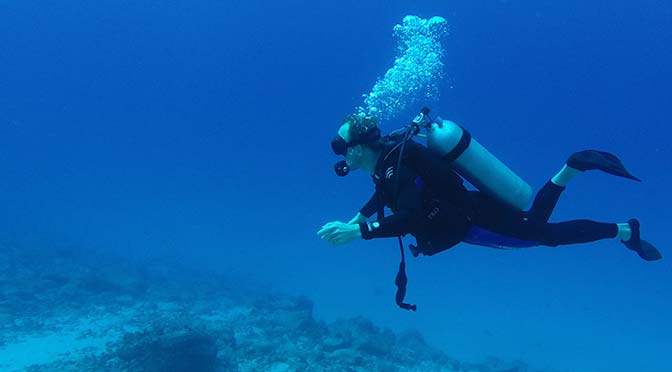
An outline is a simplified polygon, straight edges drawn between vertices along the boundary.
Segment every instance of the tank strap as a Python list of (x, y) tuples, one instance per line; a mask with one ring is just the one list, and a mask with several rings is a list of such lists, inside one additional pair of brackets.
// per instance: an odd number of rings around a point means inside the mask
[(462, 135), (458, 143), (452, 151), (443, 156), (443, 160), (448, 162), (452, 162), (462, 155), (467, 148), (470, 144), (472, 137), (470, 133), (463, 127), (459, 126), (462, 128)]

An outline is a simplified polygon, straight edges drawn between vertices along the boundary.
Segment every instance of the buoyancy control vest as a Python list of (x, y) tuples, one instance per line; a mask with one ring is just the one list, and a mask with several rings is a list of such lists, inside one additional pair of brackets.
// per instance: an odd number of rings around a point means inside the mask
[[(424, 107), (419, 115), (405, 129), (402, 134), (394, 138), (400, 147), (397, 169), (400, 168), (406, 142), (419, 133), (421, 128), (425, 128), (428, 147), (442, 155), (444, 160), (454, 164), (453, 169), (478, 189), (515, 209), (522, 210), (528, 205), (532, 197), (532, 190), (529, 185), (473, 138), (467, 130), (448, 120), (439, 119), (434, 122), (429, 116), (429, 108)], [(418, 306), (404, 303), (407, 285), (407, 277), (405, 271), (405, 257), (401, 235), (398, 239), (401, 253), (401, 260), (395, 282), (397, 289), (395, 299), (398, 306), (406, 310), (416, 311)], [(397, 175), (395, 183), (394, 193), (395, 203), (398, 192), (399, 184)], [(418, 247), (411, 245), (410, 248), (414, 256), (418, 256)], [(382, 208), (379, 212), (379, 219), (384, 213)], [(439, 248), (431, 254), (437, 253), (443, 250)]]

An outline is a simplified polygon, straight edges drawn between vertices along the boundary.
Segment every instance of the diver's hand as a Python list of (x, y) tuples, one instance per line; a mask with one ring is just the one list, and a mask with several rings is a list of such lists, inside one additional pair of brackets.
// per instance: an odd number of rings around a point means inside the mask
[(358, 224), (349, 224), (339, 221), (334, 221), (326, 224), (316, 233), (324, 240), (336, 245), (344, 245), (357, 239), (361, 239), (361, 232)]

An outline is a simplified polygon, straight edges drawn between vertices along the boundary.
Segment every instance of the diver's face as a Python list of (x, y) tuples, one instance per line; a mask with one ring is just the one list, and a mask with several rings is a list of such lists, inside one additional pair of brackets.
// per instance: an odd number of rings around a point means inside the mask
[(358, 145), (353, 147), (348, 148), (348, 151), (345, 157), (346, 164), (348, 165), (351, 170), (356, 170), (361, 168), (362, 150), (362, 145)]

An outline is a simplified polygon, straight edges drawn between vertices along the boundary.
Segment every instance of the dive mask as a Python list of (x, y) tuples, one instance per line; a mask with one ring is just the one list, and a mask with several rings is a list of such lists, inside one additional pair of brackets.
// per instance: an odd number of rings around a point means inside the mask
[(348, 148), (356, 146), (362, 144), (366, 144), (377, 140), (381, 138), (380, 131), (379, 127), (372, 127), (365, 132), (360, 135), (353, 138), (350, 142), (346, 142), (341, 136), (336, 136), (331, 140), (331, 145), (333, 152), (337, 155), (346, 156)]
[(345, 156), (347, 154), (347, 150), (350, 146), (351, 147), (355, 145), (350, 145), (341, 137), (337, 135), (332, 139), (331, 144), (332, 149), (334, 153), (334, 154), (339, 155)]

